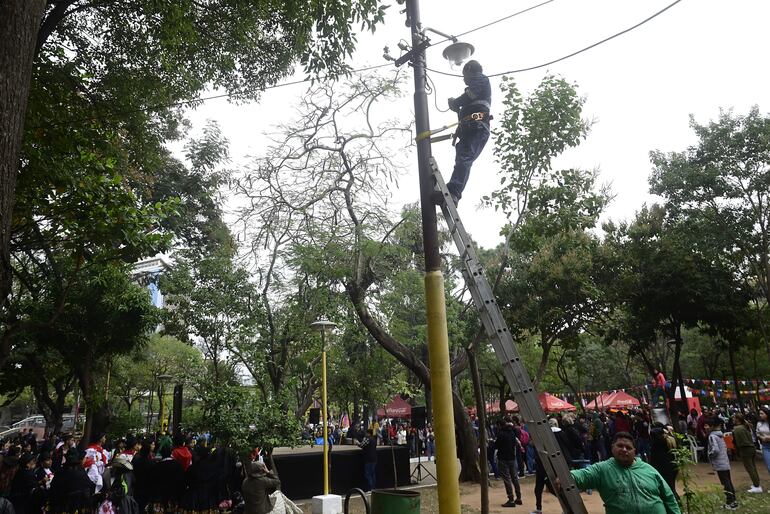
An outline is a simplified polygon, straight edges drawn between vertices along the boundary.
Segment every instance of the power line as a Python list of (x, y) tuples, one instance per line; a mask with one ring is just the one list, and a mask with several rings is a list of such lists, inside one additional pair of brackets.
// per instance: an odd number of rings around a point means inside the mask
[[(77, 124), (104, 118), (112, 118), (134, 113), (145, 112), (167, 108), (188, 105), (215, 99), (235, 97), (241, 96), (237, 93), (226, 93), (166, 104), (160, 104), (143, 108), (120, 111), (109, 113), (103, 116), (95, 116), (65, 121), (57, 123), (49, 124), (33, 127), (35, 129)], [(460, 37), (488, 27), (538, 8), (555, 1), (556, 0), (547, 0), (540, 3), (461, 33), (455, 37)], [(305, 83), (314, 80), (308, 78), (264, 87), (262, 91), (283, 87)], [(353, 70), (350, 73), (359, 73), (389, 66), (392, 63), (383, 63), (385, 64), (371, 66)], [(447, 38), (431, 45), (434, 46), (450, 40), (451, 39)], [(317, 80), (322, 80), (327, 77), (323, 77)], [(442, 72), (436, 73), (448, 74)]]
[[(534, 10), (547, 4), (554, 2), (556, 0), (547, 0), (543, 2), (516, 12), (488, 23), (455, 35), (458, 38), (477, 31), (483, 29), (525, 13), (529, 11)], [(432, 46), (438, 45), (450, 40), (450, 37), (445, 39), (431, 45)]]
[[(474, 28), (458, 34), (453, 37), (458, 38), (466, 35), (489, 27), (496, 24), (510, 19), (553, 2), (556, 0), (547, 0), (540, 3), (513, 13), (480, 26)], [(438, 107), (437, 100), (437, 89), (430, 76), (426, 72), (426, 78), (430, 85), (430, 90), (429, 95), (432, 91), (434, 99), (434, 105), (437, 110), (442, 113), (449, 112), (450, 109), (442, 109)], [(451, 38), (446, 38), (430, 45), (431, 47), (436, 46), (451, 40)]]
[[(107, 118), (113, 118), (128, 114), (153, 111), (165, 108), (175, 107), (194, 104), (215, 99), (244, 96), (244, 93), (224, 93), (190, 100), (186, 100), (167, 104), (159, 104), (142, 108), (111, 112), (101, 116), (93, 116), (70, 120), (33, 127), (32, 130), (43, 128), (47, 128), (61, 126), (67, 126)], [(322, 77), (317, 79), (313, 79), (309, 78), (265, 86), (262, 91), (300, 84), (316, 80), (323, 80), (329, 77)], [(360, 73), (392, 65), (390, 63), (382, 64), (351, 70), (350, 73)]]
[[(663, 13), (682, 1), (683, 0), (675, 0), (675, 1), (645, 19), (630, 27), (614, 34), (606, 38), (574, 52), (548, 62), (529, 67), (523, 68), (487, 75), (489, 77), (494, 77), (529, 71), (545, 67), (570, 58), (602, 44), (631, 31), (650, 21)], [(462, 75), (455, 74), (427, 68), (429, 71), (447, 76), (458, 77), (462, 77)]]

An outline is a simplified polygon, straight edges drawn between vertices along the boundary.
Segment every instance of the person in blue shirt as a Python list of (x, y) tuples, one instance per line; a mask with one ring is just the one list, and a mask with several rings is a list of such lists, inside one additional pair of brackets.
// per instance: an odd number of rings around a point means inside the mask
[(452, 196), (455, 203), (459, 201), (466, 186), (469, 177), (471, 166), (481, 153), (490, 135), (490, 117), (491, 87), (488, 77), (483, 74), (482, 67), (475, 59), (467, 62), (463, 68), (463, 76), (466, 87), (462, 95), (456, 98), (449, 98), (448, 103), (450, 109), (458, 113), (460, 122), (455, 136), (459, 139), (455, 145), (456, 155), (455, 164), (451, 178), (447, 184), (447, 188)]

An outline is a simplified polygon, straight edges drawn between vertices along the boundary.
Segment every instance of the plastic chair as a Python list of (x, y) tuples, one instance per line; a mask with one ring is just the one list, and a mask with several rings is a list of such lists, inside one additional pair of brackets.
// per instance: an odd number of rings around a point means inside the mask
[(698, 463), (698, 452), (706, 449), (702, 446), (699, 446), (697, 439), (693, 436), (689, 434), (686, 435), (689, 444), (693, 462), (696, 464)]
[(732, 461), (736, 458), (737, 454), (737, 449), (735, 445), (733, 436), (731, 432), (726, 432), (723, 437), (725, 442), (729, 457)]

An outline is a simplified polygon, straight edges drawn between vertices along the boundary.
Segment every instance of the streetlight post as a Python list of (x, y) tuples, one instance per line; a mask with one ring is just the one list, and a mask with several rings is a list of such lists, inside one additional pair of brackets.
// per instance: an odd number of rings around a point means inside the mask
[(159, 381), (160, 390), (159, 393), (159, 415), (158, 419), (159, 423), (159, 428), (161, 432), (164, 432), (163, 427), (163, 421), (164, 423), (166, 405), (165, 404), (165, 382), (173, 378), (173, 376), (166, 374), (162, 374), (157, 377)]
[(326, 331), (331, 332), (337, 325), (332, 322), (324, 319), (320, 319), (310, 324), (311, 329), (315, 330), (320, 332), (322, 345), (322, 410), (323, 422), (322, 421), (323, 430), (323, 492), (324, 496), (329, 495), (329, 483), (328, 428), (327, 397), (327, 369), (326, 360), (325, 337)]

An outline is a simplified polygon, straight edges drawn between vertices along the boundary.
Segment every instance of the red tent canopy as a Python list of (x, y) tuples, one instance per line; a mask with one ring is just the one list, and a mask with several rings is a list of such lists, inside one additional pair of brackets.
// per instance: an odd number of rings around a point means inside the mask
[(628, 409), (633, 407), (637, 407), (641, 404), (637, 399), (622, 391), (617, 391), (613, 393), (604, 393), (585, 406), (587, 410), (614, 409)]
[(411, 411), (412, 407), (401, 396), (397, 395), (393, 397), (390, 403), (383, 408), (378, 409), (377, 414), (378, 417), (405, 418), (411, 418)]
[(587, 404), (585, 408), (588, 410), (600, 410), (608, 407), (608, 401), (611, 397), (613, 393), (603, 393), (598, 396), (592, 401)]
[(633, 407), (638, 407), (640, 404), (639, 400), (626, 393), (623, 391), (618, 391), (614, 393), (610, 399), (610, 408), (619, 409), (627, 409)]
[(538, 397), (540, 403), (543, 409), (546, 413), (550, 413), (566, 411), (575, 411), (576, 407), (567, 402), (545, 392), (542, 392)]

